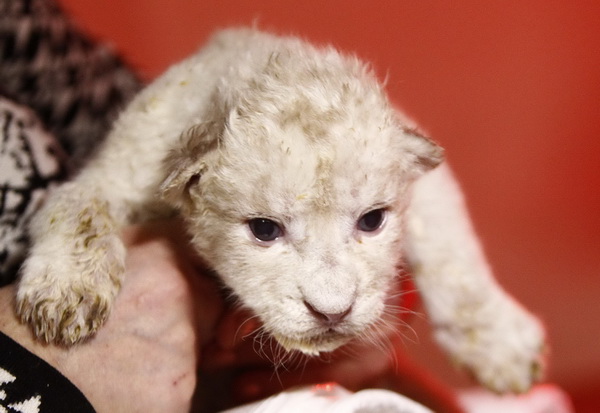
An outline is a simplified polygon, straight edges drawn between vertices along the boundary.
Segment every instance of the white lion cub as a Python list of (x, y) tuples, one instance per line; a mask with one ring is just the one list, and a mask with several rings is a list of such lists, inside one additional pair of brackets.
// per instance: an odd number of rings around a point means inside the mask
[(296, 38), (274, 36), (249, 29), (219, 32), (203, 50), (172, 68), (138, 95), (120, 117), (98, 154), (76, 178), (54, 191), (32, 224), (33, 249), (22, 270), (17, 299), (18, 312), (41, 339), (71, 344), (90, 336), (106, 320), (123, 278), (125, 249), (118, 235), (123, 225), (178, 211), (186, 218), (194, 247), (247, 307), (259, 316), (266, 330), (285, 348), (310, 354), (331, 351), (357, 337), (367, 335), (380, 319), (403, 258), (409, 263), (435, 329), (437, 339), (453, 358), (470, 369), (481, 382), (497, 391), (523, 391), (540, 377), (544, 331), (536, 319), (516, 303), (496, 284), (470, 225), (459, 190), (442, 158), (441, 148), (409, 127), (390, 103), (369, 67), (354, 57), (345, 56), (330, 48), (316, 48)]

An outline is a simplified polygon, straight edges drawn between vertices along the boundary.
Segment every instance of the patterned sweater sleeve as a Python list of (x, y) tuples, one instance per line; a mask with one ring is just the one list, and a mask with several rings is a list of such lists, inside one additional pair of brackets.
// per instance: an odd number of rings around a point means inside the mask
[(59, 372), (43, 360), (34, 355), (7, 336), (0, 332), (0, 413), (95, 413), (94, 409), (81, 391)]

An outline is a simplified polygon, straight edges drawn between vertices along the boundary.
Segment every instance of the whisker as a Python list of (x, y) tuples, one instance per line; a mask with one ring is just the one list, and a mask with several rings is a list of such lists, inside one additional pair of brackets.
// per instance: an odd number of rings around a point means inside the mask
[[(242, 322), (238, 327), (234, 335), (234, 341), (236, 340), (240, 331), (244, 325), (254, 319), (260, 318), (257, 316), (259, 315), (252, 315)], [(242, 340), (254, 334), (257, 330), (249, 332), (242, 337)], [(258, 328), (260, 329), (263, 327), (261, 326)]]
[(255, 333), (253, 344), (253, 349), (258, 355), (267, 360), (274, 365), (275, 363), (274, 357), (271, 357), (270, 353), (266, 351), (266, 341), (270, 341), (271, 337), (262, 325)]
[(401, 319), (398, 315), (410, 314), (416, 316), (421, 316), (421, 313), (409, 310), (405, 308), (400, 307), (398, 308), (386, 308), (381, 318), (380, 322), (384, 324), (387, 331), (399, 337), (404, 344), (406, 339), (407, 340), (412, 343), (419, 343), (418, 335), (415, 329), (407, 322)]

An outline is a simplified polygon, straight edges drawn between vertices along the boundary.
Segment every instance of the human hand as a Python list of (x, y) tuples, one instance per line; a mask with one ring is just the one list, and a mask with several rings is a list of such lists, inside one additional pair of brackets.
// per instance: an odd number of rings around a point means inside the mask
[[(14, 315), (14, 286), (0, 290), (0, 329), (23, 346), (55, 367), (81, 390), (99, 413), (108, 412), (181, 412), (189, 410), (196, 382), (197, 364), (200, 360), (199, 347), (210, 339), (216, 321), (221, 311), (221, 304), (214, 284), (208, 278), (197, 275), (182, 245), (187, 245), (180, 226), (168, 222), (149, 226), (129, 228), (124, 235), (128, 250), (126, 277), (112, 313), (107, 322), (92, 339), (71, 348), (44, 345), (33, 339), (28, 327), (18, 323)], [(195, 311), (197, 303), (201, 304), (202, 312)]]

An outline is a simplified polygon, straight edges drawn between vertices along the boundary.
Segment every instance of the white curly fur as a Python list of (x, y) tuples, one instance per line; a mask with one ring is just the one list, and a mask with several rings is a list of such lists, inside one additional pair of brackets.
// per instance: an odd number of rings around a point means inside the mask
[[(273, 36), (250, 29), (221, 31), (197, 54), (175, 66), (140, 93), (119, 118), (100, 152), (76, 178), (53, 192), (31, 228), (35, 242), (21, 275), (17, 300), (18, 312), (44, 339), (70, 344), (90, 336), (108, 315), (123, 275), (124, 248), (118, 234), (123, 225), (178, 210), (186, 218), (195, 248), (240, 300), (260, 317), (266, 330), (286, 348), (312, 354), (331, 350), (368, 331), (381, 316), (405, 252), (429, 312), (440, 344), (457, 360), (468, 367), (483, 383), (498, 391), (526, 389), (537, 378), (544, 335), (540, 324), (501, 290), (493, 280), (462, 203), (460, 192), (445, 164), (433, 169), (442, 162), (442, 149), (413, 130), (390, 105), (380, 85), (365, 63), (329, 48), (317, 48), (295, 38)], [(283, 229), (278, 238), (266, 242), (258, 240), (249, 228), (249, 220), (266, 217)], [(358, 223), (365, 213), (378, 209), (385, 210), (382, 226), (366, 232)]]

